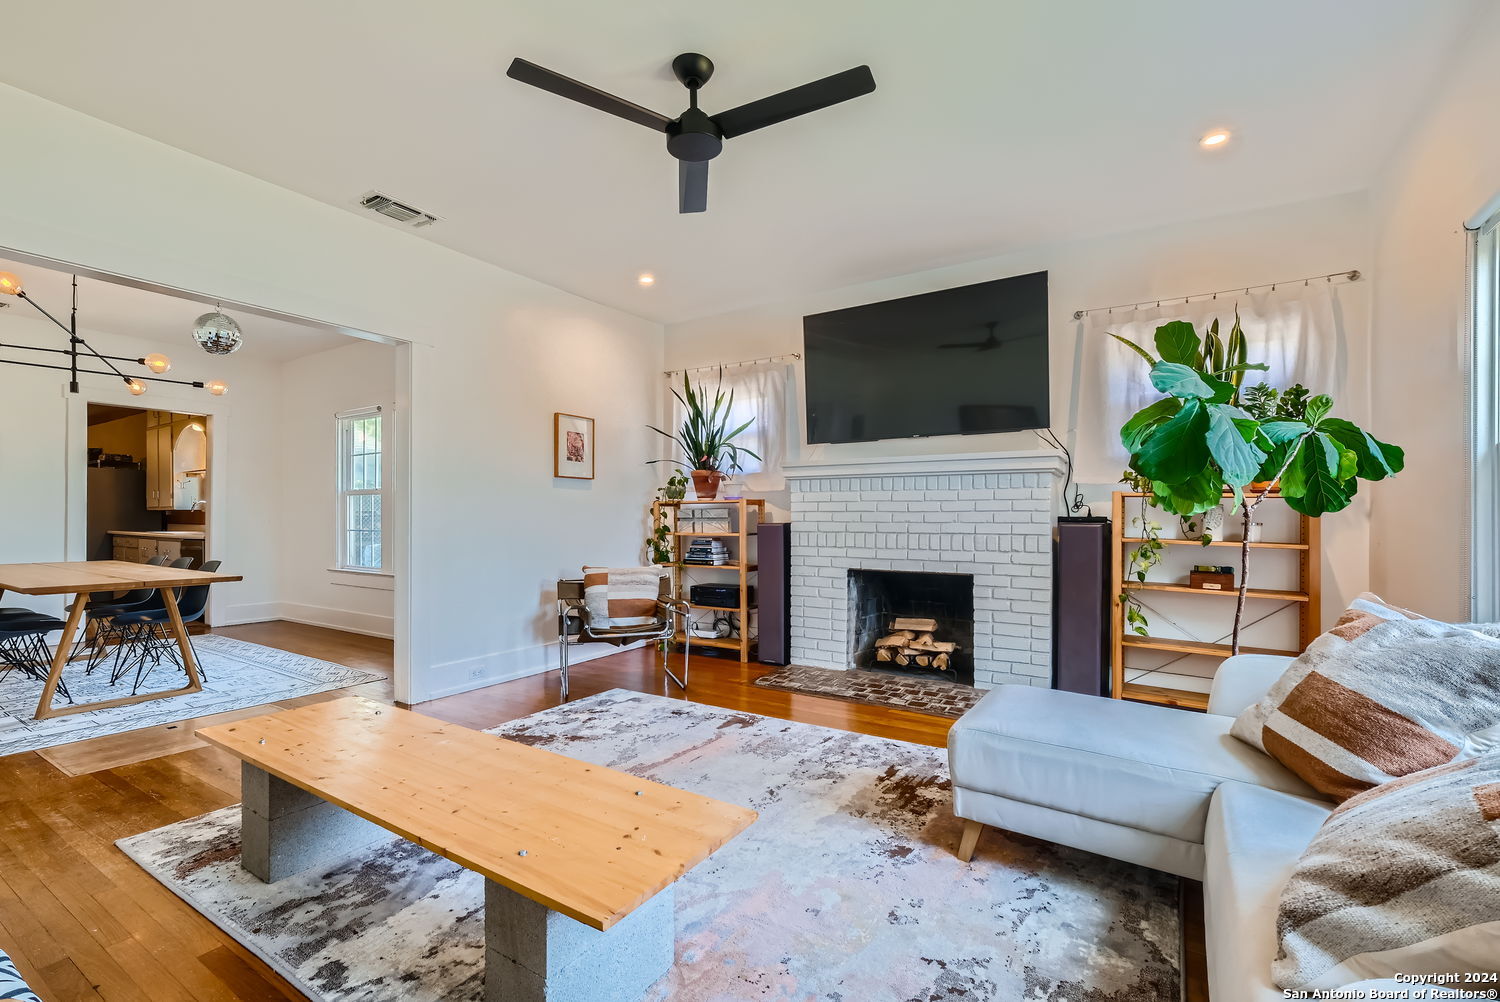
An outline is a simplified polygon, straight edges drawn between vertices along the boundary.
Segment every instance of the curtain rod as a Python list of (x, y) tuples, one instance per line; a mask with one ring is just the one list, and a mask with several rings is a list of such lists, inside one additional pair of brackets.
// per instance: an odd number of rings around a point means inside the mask
[(675, 375), (756, 364), (764, 362), (770, 362), (788, 360), (800, 360), (802, 357), (800, 353), (788, 353), (778, 355), (739, 361), (720, 363), (684, 369), (663, 371), (663, 377), (669, 378)]
[(1247, 295), (1252, 291), (1263, 289), (1275, 290), (1279, 285), (1293, 285), (1300, 283), (1305, 286), (1316, 280), (1323, 280), (1330, 283), (1336, 278), (1342, 278), (1350, 282), (1358, 282), (1362, 276), (1360, 270), (1348, 270), (1286, 281), (1247, 286), (1183, 296), (1164, 297), (1157, 299), (1111, 306), (1076, 310), (1073, 314), (1073, 320), (1081, 320), (1089, 314), (1098, 312), (1129, 311), (1149, 306), (1158, 307), (1165, 303), (1171, 304), (1180, 301), (1184, 305), (1193, 300), (1208, 297), (1216, 298), (1220, 295), (1238, 293)]

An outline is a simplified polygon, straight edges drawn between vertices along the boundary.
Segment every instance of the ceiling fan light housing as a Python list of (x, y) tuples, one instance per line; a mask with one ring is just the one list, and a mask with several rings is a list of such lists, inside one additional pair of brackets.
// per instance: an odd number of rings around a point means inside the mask
[(680, 160), (690, 162), (705, 162), (719, 155), (723, 145), (721, 133), (718, 127), (707, 114), (693, 107), (668, 127), (667, 147), (672, 156)]

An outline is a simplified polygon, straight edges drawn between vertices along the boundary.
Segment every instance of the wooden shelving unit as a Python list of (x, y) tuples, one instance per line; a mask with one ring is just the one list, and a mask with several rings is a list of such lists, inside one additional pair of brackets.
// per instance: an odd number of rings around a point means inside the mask
[[(1183, 582), (1125, 580), (1129, 549), (1145, 541), (1141, 537), (1127, 535), (1131, 514), (1127, 506), (1133, 507), (1143, 495), (1130, 492), (1113, 493), (1112, 600), (1112, 695), (1117, 698), (1206, 711), (1209, 694), (1191, 689), (1126, 680), (1128, 651), (1145, 651), (1190, 656), (1229, 657), (1230, 644), (1167, 637), (1139, 636), (1126, 629), (1121, 590), (1234, 599), (1238, 592), (1194, 588)], [(1297, 587), (1292, 589), (1251, 588), (1247, 593), (1247, 618), (1267, 602), (1279, 602), (1297, 610), (1297, 649), (1281, 649), (1241, 645), (1241, 653), (1296, 656), (1317, 636), (1320, 626), (1321, 556), (1320, 529), (1318, 520), (1295, 514), (1296, 539), (1251, 542), (1252, 550), (1282, 551), (1297, 562)], [(1233, 602), (1211, 603), (1216, 623), (1222, 619), (1222, 633), (1229, 633), (1233, 618)], [(1185, 539), (1161, 539), (1163, 545), (1204, 547), (1200, 541)], [(1207, 548), (1239, 548), (1241, 544), (1236, 540), (1214, 540)], [(1283, 505), (1285, 500), (1274, 494), (1266, 498), (1264, 505)], [(1222, 552), (1213, 563), (1239, 563)], [(1258, 567), (1252, 560), (1251, 578), (1254, 582)]]
[[(736, 651), (742, 664), (750, 660), (755, 643), (752, 615), (754, 608), (749, 599), (752, 577), (757, 569), (753, 548), (758, 525), (764, 518), (765, 500), (752, 498), (735, 499), (660, 501), (653, 502), (653, 524), (664, 514), (668, 521), (675, 561), (665, 565), (672, 570), (673, 595), (685, 601), (690, 593), (684, 582), (684, 573), (703, 574), (702, 582), (713, 580), (712, 574), (735, 573), (741, 599), (737, 608), (689, 604), (693, 610), (708, 613), (735, 613), (740, 636), (728, 638), (691, 638), (691, 644)], [(688, 507), (713, 507), (728, 510), (732, 525), (731, 531), (697, 532), (680, 528), (680, 510)], [(685, 564), (681, 561), (691, 538), (715, 538), (724, 540), (733, 562), (722, 565)], [(682, 643), (686, 638), (678, 635), (675, 642)]]

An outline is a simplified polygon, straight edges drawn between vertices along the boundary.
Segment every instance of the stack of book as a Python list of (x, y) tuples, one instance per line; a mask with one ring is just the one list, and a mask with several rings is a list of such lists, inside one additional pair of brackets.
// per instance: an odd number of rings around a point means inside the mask
[(714, 566), (730, 563), (728, 550), (725, 544), (720, 540), (703, 537), (692, 538), (682, 561), (687, 564)]

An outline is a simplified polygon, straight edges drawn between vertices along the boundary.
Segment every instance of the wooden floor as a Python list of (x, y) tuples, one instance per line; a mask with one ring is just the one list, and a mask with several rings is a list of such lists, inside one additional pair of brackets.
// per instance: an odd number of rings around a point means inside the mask
[[(0, 759), (0, 946), (17, 960), (21, 971), (46, 1002), (101, 999), (164, 1002), (195, 1000), (301, 1000), (303, 996), (119, 852), (114, 840), (239, 802), (239, 761), (191, 736), (195, 726), (251, 714), (240, 711)], [(752, 681), (772, 668), (695, 656), (690, 684), (693, 701), (934, 746), (944, 746), (951, 721), (932, 716), (756, 687)], [(314, 627), (276, 623), (214, 630), (222, 634), (388, 675), (392, 660), (389, 642)], [(558, 676), (549, 673), (423, 704), (418, 711), (476, 728), (489, 727), (558, 703)], [(572, 697), (621, 688), (681, 698), (647, 651), (627, 651), (573, 668)], [(1195, 884), (1186, 895), (1189, 1002), (1206, 1002), (1201, 895)], [(391, 701), (389, 680), (354, 687), (361, 695)], [(349, 692), (344, 690), (275, 704), (295, 705)]]

